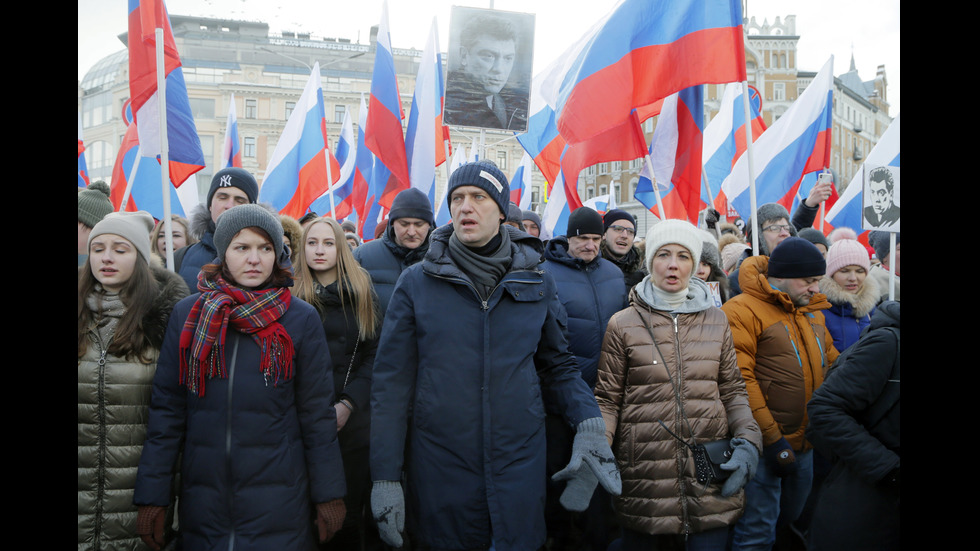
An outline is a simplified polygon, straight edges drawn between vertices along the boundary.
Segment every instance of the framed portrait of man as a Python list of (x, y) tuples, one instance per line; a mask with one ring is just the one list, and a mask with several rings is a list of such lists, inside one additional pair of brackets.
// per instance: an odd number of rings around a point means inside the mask
[(521, 132), (526, 130), (533, 56), (534, 14), (453, 6), (451, 13), (444, 119), (444, 124), (460, 126), (508, 130)]
[(862, 199), (862, 228), (868, 230), (881, 230), (893, 232), (900, 232), (900, 168), (892, 166), (871, 166), (865, 165)]

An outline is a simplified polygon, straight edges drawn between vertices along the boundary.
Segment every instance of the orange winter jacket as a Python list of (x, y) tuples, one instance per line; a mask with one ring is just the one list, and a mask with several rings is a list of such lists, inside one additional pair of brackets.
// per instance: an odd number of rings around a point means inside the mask
[(753, 414), (763, 434), (763, 444), (767, 446), (784, 437), (797, 452), (812, 448), (805, 438), (807, 420), (806, 405), (815, 390), (822, 384), (826, 370), (838, 356), (821, 311), (831, 306), (824, 294), (816, 293), (806, 307), (796, 307), (787, 293), (772, 287), (767, 280), (768, 256), (754, 256), (745, 260), (740, 267), (739, 283), (743, 292), (721, 306), (728, 317), (734, 341), (738, 364), (744, 380)]

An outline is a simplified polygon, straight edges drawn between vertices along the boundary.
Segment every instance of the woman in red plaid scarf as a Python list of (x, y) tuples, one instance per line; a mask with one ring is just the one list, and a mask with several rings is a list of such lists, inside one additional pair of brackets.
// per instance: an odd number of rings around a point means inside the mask
[(289, 293), (292, 283), (281, 223), (275, 215), (261, 206), (251, 204), (234, 207), (219, 216), (214, 236), (218, 262), (204, 266), (198, 278), (198, 293), (180, 302), (171, 316), (154, 381), (147, 440), (140, 462), (134, 501), (139, 507), (138, 532), (152, 549), (163, 547), (163, 510), (168, 503), (180, 452), (179, 531), (183, 549), (309, 550), (332, 537), (343, 521), (345, 484), (339, 445), (328, 348), (316, 309)]

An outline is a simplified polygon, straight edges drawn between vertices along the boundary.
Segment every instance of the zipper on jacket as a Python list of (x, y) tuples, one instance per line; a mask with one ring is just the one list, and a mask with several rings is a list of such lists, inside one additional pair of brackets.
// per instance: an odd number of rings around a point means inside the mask
[(106, 476), (106, 470), (105, 465), (107, 452), (106, 448), (107, 430), (106, 426), (105, 369), (108, 346), (103, 343), (98, 331), (93, 331), (95, 339), (91, 339), (99, 346), (100, 356), (98, 363), (97, 382), (97, 419), (98, 425), (97, 471), (95, 519), (94, 536), (95, 534), (94, 549), (101, 549), (101, 540), (105, 494)]
[(238, 335), (235, 335), (235, 344), (232, 350), (231, 360), (228, 369), (227, 413), (225, 447), (226, 455), (226, 467), (228, 490), (228, 511), (230, 527), (228, 550), (233, 551), (235, 540), (235, 526), (233, 509), (234, 507), (234, 488), (232, 472), (231, 455), (231, 444), (232, 422), (233, 387), (239, 340)]
[(799, 364), (802, 369), (803, 366), (802, 361), (800, 355), (799, 350), (795, 342), (788, 326), (784, 322), (783, 324), (784, 328), (787, 333), (788, 338), (796, 356)]
[[(681, 349), (679, 339), (679, 327), (677, 318), (677, 314), (671, 312), (670, 316), (673, 324), (674, 336), (675, 353), (677, 361), (677, 380), (676, 389), (679, 412), (681, 419), (685, 419), (685, 414), (683, 410), (683, 380), (682, 376), (683, 366), (681, 355)], [(685, 543), (691, 531), (688, 513), (687, 482), (684, 477), (684, 467), (680, 465), (679, 485), (681, 490), (682, 521), (684, 528)], [(679, 444), (679, 450), (682, 456), (686, 456), (686, 447)], [(696, 439), (692, 431), (690, 438), (696, 442)], [(666, 369), (666, 360), (664, 357), (665, 367)]]

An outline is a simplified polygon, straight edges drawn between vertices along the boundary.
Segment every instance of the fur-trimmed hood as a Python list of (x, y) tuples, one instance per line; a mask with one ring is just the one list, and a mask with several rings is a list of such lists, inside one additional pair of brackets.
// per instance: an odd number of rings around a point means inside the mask
[(189, 291), (184, 281), (179, 275), (151, 262), (150, 269), (159, 287), (159, 292), (155, 299), (152, 307), (143, 320), (143, 331), (154, 348), (159, 349), (162, 345), (165, 332), (170, 315), (177, 302), (189, 295)]
[(216, 228), (215, 224), (212, 220), (210, 210), (203, 204), (198, 204), (192, 211), (189, 216), (190, 230), (191, 234), (199, 241), (201, 240), (203, 235), (209, 232), (213, 234)]
[(880, 296), (880, 288), (878, 282), (872, 277), (866, 277), (863, 284), (857, 293), (849, 293), (830, 277), (824, 276), (819, 283), (820, 291), (826, 295), (831, 304), (835, 307), (847, 304), (851, 306), (853, 317), (862, 318), (870, 313), (875, 307)]

